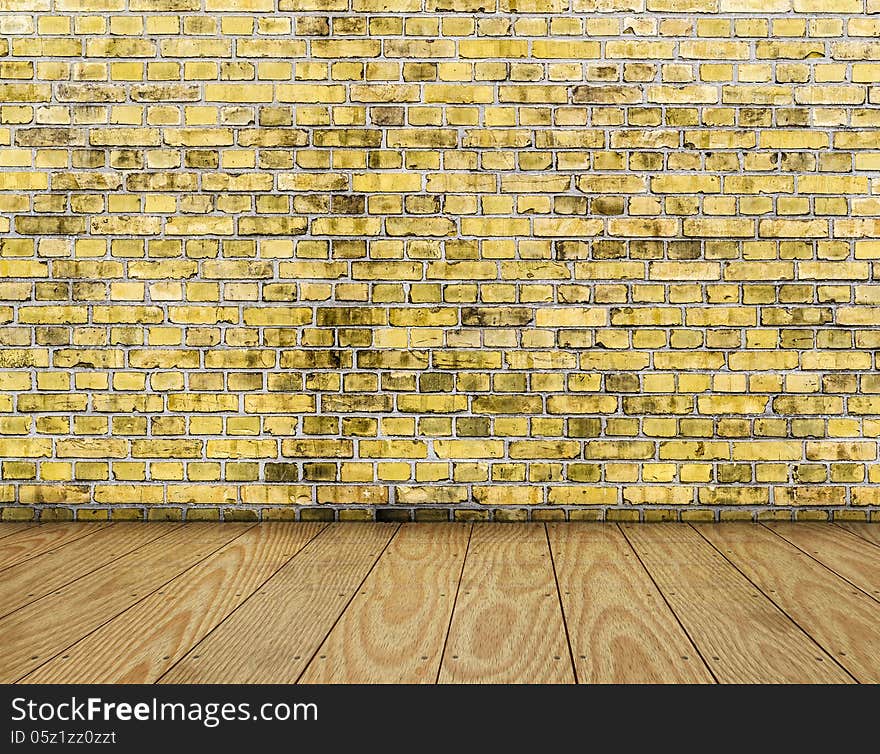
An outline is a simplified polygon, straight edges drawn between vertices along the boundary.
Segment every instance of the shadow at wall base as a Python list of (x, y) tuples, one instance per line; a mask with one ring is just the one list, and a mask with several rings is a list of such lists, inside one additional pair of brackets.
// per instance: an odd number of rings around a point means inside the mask
[(756, 506), (647, 507), (643, 506), (507, 506), (503, 507), (374, 505), (364, 506), (327, 505), (315, 506), (263, 506), (201, 504), (137, 506), (125, 505), (96, 506), (92, 505), (8, 505), (0, 508), (0, 520), (5, 522), (122, 521), (255, 522), (290, 521), (391, 522), (563, 522), (622, 522), (626, 523), (772, 521), (850, 522), (880, 522), (880, 508), (820, 507), (807, 508)]

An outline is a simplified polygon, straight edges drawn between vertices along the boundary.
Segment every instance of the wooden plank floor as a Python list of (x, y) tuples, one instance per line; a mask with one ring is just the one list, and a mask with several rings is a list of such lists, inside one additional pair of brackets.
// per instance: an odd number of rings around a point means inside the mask
[(0, 682), (225, 683), (740, 683), (764, 682), (877, 683), (880, 675), (880, 526), (821, 524), (626, 525), (604, 524), (73, 524), (0, 524)]

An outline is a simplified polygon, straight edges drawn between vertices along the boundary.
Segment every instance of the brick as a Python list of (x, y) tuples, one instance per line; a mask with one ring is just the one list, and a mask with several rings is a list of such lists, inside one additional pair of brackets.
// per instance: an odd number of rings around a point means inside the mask
[(628, 486), (623, 488), (623, 500), (632, 505), (687, 505), (692, 503), (694, 498), (694, 492), (692, 488), (685, 487), (641, 486)]
[(569, 441), (519, 440), (511, 442), (508, 450), (510, 458), (515, 459), (526, 458), (524, 459), (547, 458), (571, 459), (579, 457), (581, 450), (580, 442)]
[(774, 497), (777, 505), (799, 506), (804, 505), (844, 505), (846, 497), (846, 491), (844, 487), (832, 486), (822, 486), (818, 487), (774, 487)]
[(769, 504), (770, 492), (768, 488), (762, 487), (747, 487), (736, 486), (732, 487), (706, 487), (698, 489), (698, 502), (704, 505), (745, 505), (756, 506)]
[(233, 459), (244, 458), (271, 458), (277, 456), (277, 442), (273, 440), (232, 439), (230, 440), (208, 440), (206, 446), (206, 457), (211, 458)]
[(548, 497), (548, 502), (552, 504), (571, 505), (615, 505), (618, 501), (618, 493), (616, 489), (608, 487), (586, 486), (554, 486), (549, 488)]
[(466, 459), (471, 458), (504, 458), (504, 443), (499, 440), (436, 440), (433, 445), (438, 458)]
[(655, 446), (653, 442), (633, 440), (625, 441), (591, 441), (585, 444), (585, 457), (589, 459), (598, 459), (602, 460), (613, 459), (644, 459), (652, 457), (655, 451)]
[(540, 487), (534, 486), (529, 487), (500, 485), (495, 487), (481, 486), (474, 486), (473, 491), (474, 499), (478, 504), (492, 506), (497, 505), (537, 505), (543, 502), (543, 491)]

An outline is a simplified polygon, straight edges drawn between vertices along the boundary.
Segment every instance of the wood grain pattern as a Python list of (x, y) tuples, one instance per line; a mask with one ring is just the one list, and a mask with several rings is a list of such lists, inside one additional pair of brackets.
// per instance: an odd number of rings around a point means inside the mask
[(3, 651), (0, 655), (0, 683), (16, 681), (170, 580), (220, 547), (251, 528), (252, 524), (223, 523), (183, 526), (162, 537), (66, 586), (0, 619), (0, 634), (3, 638)]
[(145, 544), (169, 533), (181, 525), (174, 523), (131, 523), (103, 528), (87, 536), (69, 542), (41, 556), (20, 563), (5, 570), (0, 576), (0, 616), (5, 615), (50, 593), (105, 565)]
[(880, 682), (880, 525), (790, 523), (702, 525), (452, 524), (156, 524), (54, 524), (21, 526), (0, 540), (0, 629), (0, 682), (95, 682), (338, 683), (629, 682), (795, 682)]
[(101, 522), (102, 523), (52, 523), (23, 528), (0, 541), (0, 569), (4, 569), (52, 550), (67, 543), (97, 532), (113, 524)]
[(880, 599), (880, 547), (865, 546), (864, 541), (857, 536), (837, 527), (825, 524), (795, 523), (775, 523), (768, 526), (771, 530), (876, 599)]
[(398, 528), (397, 524), (331, 524), (215, 630), (195, 646), (160, 679), (161, 683), (291, 683), (297, 680)]
[(469, 538), (471, 525), (442, 524), (404, 524), (395, 537), (302, 676), (301, 683), (435, 683)]
[(859, 537), (868, 542), (880, 547), (880, 525), (877, 523), (866, 523), (849, 522), (845, 523), (838, 523), (834, 525), (839, 527)]
[(575, 680), (544, 526), (540, 524), (479, 524), (473, 530), (439, 677), (440, 683), (571, 683)]
[(859, 681), (877, 683), (880, 679), (880, 604), (765, 528), (730, 525), (721, 527), (698, 527), (698, 531), (730, 560)]
[(153, 683), (191, 648), (242, 603), (322, 529), (324, 525), (311, 523), (279, 523), (269, 526), (252, 528), (170, 581), (157, 591), (123, 612), (24, 678), (28, 683), (62, 683), (75, 681), (87, 683)]
[(38, 526), (38, 523), (0, 523), (0, 540), (8, 536), (19, 533)]
[[(692, 528), (686, 525), (665, 524), (661, 525), (624, 525), (622, 529), (718, 680), (724, 683), (851, 682), (850, 678), (826, 653)], [(723, 528), (736, 526), (727, 523)]]
[(714, 683), (714, 679), (693, 645), (617, 526), (610, 524), (548, 524), (548, 533), (578, 680), (582, 683)]

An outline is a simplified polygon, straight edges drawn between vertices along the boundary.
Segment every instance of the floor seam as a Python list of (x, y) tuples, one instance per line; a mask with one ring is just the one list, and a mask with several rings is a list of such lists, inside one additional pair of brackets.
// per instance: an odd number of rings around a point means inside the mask
[(440, 659), (435, 677), (435, 685), (438, 685), (442, 669), (452, 625), (456, 610), (458, 598), (469, 551), (474, 524), (472, 522), (468, 531), (468, 536), (462, 561), (452, 606), (449, 619), (444, 637), (443, 645), (440, 654)]
[(835, 658), (831, 652), (820, 643), (796, 620), (775, 600), (771, 597), (762, 589), (735, 563), (729, 558), (712, 542), (706, 537), (695, 527), (689, 524), (693, 530), (717, 552), (727, 562), (761, 594), (769, 601), (818, 648), (834, 663), (856, 683), (860, 685), (861, 681), (858, 678)]
[(101, 532), (118, 526), (118, 524), (112, 522), (86, 532), (81, 535), (62, 543), (52, 547), (35, 555), (30, 556), (1, 567), (0, 568), (0, 579), (2, 577), (3, 572), (9, 569), (55, 552), (66, 546), (82, 540)]
[(812, 560), (868, 597), (876, 602), (880, 603), (880, 599), (863, 588), (844, 575), (838, 572), (832, 567), (816, 557), (812, 554), (773, 529), (765, 525), (764, 528), (788, 544), (794, 547)]
[(93, 634), (124, 613), (142, 602), (172, 581), (201, 563), (221, 549), (227, 546), (252, 529), (254, 525), (251, 525), (234, 537), (219, 545), (206, 555), (164, 581), (132, 603), (113, 615), (78, 638), (15, 680), (13, 683), (18, 684), (41, 668), (84, 639)]
[(330, 635), (362, 588), (372, 572), (385, 553), (392, 542), (398, 534), (401, 528), (399, 523), (385, 544), (379, 554), (374, 561), (348, 599), (345, 604), (308, 660), (304, 663), (303, 668), (292, 683), (298, 684), (318, 654)]
[(575, 685), (579, 684), (578, 674), (574, 658), (574, 652), (572, 644), (560, 588), (555, 562), (552, 545), (550, 540), (548, 528), (546, 522), (544, 524), (544, 531), (550, 557), (550, 562), (556, 588), (558, 601), (562, 618), (563, 624), (573, 675)]
[(721, 683), (715, 672), (703, 654), (697, 643), (690, 633), (669, 601), (645, 563), (643, 561), (636, 548), (627, 536), (620, 524), (616, 524), (618, 530), (630, 548), (669, 610), (684, 633), (699, 658), (717, 685)]
[(150, 683), (157, 684), (167, 675), (194, 650), (247, 603), (273, 578), (284, 568), (298, 557), (308, 545), (329, 528), (326, 523), (297, 550), (265, 579), (238, 605), (194, 644), (187, 649), (182, 655), (155, 679)]

